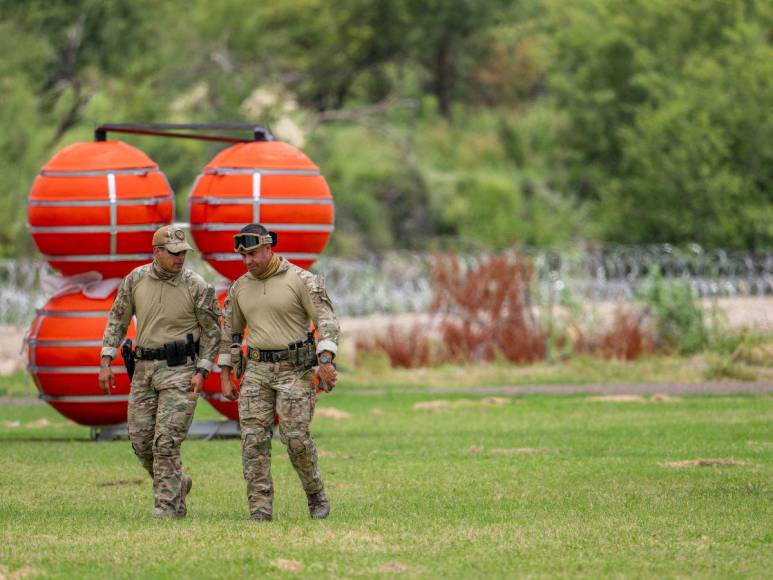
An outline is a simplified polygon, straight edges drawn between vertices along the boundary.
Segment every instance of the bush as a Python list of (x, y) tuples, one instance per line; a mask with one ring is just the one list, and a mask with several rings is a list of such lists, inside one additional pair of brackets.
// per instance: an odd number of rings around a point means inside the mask
[(557, 346), (570, 349), (572, 354), (585, 354), (604, 357), (608, 359), (635, 360), (644, 354), (651, 353), (655, 350), (655, 341), (652, 335), (645, 327), (645, 314), (626, 308), (621, 305), (615, 310), (609, 325), (597, 334), (587, 331), (592, 327), (592, 323), (583, 324), (584, 330), (579, 323), (573, 320), (566, 324), (563, 330), (557, 332)]
[(705, 322), (702, 307), (696, 299), (687, 281), (683, 280), (664, 280), (660, 272), (656, 271), (650, 278), (643, 295), (643, 299), (650, 313), (654, 316), (656, 329), (656, 345), (661, 349), (677, 351), (683, 355), (695, 353), (708, 345), (709, 335)]
[(755, 369), (734, 360), (733, 357), (724, 356), (711, 352), (707, 358), (707, 366), (704, 375), (707, 380), (714, 380), (729, 379), (743, 381), (755, 381), (758, 377)]
[(388, 326), (385, 335), (375, 338), (375, 346), (387, 355), (392, 367), (416, 368), (430, 366), (433, 362), (433, 347), (431, 339), (425, 325), (416, 324), (407, 329), (401, 329), (395, 324)]
[(640, 357), (644, 353), (652, 352), (654, 348), (653, 338), (643, 329), (643, 321), (642, 316), (621, 307), (615, 311), (613, 321), (609, 329), (603, 333), (599, 342), (599, 351), (605, 358), (614, 358), (626, 360), (633, 360)]
[(475, 263), (467, 264), (458, 256), (451, 254), (435, 256), (431, 270), (433, 297), (432, 311), (440, 317), (440, 332), (444, 348), (454, 361), (487, 361), (495, 359), (498, 354), (513, 362), (524, 363), (544, 358), (546, 337), (540, 328), (532, 311), (530, 288), (533, 272), (532, 263), (521, 252), (511, 251), (482, 258)]

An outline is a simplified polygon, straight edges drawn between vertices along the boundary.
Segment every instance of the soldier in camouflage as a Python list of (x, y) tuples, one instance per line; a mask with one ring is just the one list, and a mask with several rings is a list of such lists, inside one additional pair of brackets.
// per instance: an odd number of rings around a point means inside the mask
[[(125, 335), (132, 316), (136, 317), (137, 332), (135, 353), (138, 360), (131, 384), (128, 412), (128, 433), (134, 452), (153, 479), (155, 517), (184, 517), (187, 512), (185, 498), (192, 486), (192, 479), (181, 471), (180, 448), (190, 426), (198, 397), (206, 377), (212, 368), (221, 338), (220, 311), (213, 287), (205, 282), (201, 276), (183, 267), (186, 254), (192, 248), (185, 240), (184, 231), (172, 226), (164, 226), (155, 233), (153, 239), (153, 262), (135, 269), (123, 280), (111, 310), (104, 334), (99, 382), (106, 394), (116, 387), (111, 364)], [(199, 344), (198, 358), (193, 344)]]
[[(225, 304), (223, 340), (220, 347), (221, 387), (225, 398), (239, 401), (243, 470), (246, 481), (250, 519), (258, 521), (272, 520), (273, 486), (271, 475), (271, 438), (275, 414), (278, 415), (280, 439), (287, 447), (290, 460), (299, 477), (307, 497), (310, 517), (327, 518), (330, 508), (318, 466), (316, 447), (309, 431), (316, 400), (313, 382), (316, 376), (323, 391), (330, 392), (336, 383), (337, 374), (333, 360), (336, 354), (340, 328), (322, 279), (274, 254), (272, 249), (277, 237), (258, 224), (250, 224), (235, 236), (235, 249), (240, 252), (248, 272), (231, 284)], [(244, 370), (238, 395), (230, 378), (231, 366), (238, 376)], [(247, 330), (248, 357), (245, 364), (241, 350), (242, 334)], [(308, 334), (310, 320), (314, 323), (318, 336), (316, 343)]]

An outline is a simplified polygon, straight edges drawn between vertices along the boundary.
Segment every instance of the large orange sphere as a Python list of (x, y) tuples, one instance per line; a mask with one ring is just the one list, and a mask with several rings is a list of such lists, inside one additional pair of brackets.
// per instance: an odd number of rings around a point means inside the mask
[(152, 260), (152, 235), (157, 228), (172, 222), (174, 211), (174, 197), (168, 182), (156, 163), (140, 150), (120, 141), (76, 143), (61, 150), (45, 165), (34, 183), (28, 199), (28, 222), (31, 234), (38, 248), (52, 267), (67, 275), (96, 270), (106, 277), (123, 277), (136, 267)]
[(219, 153), (205, 168), (197, 180), (190, 198), (190, 219), (192, 235), (205, 260), (218, 272), (233, 280), (246, 273), (239, 254), (234, 252), (233, 235), (248, 223), (260, 223), (278, 234), (278, 244), (273, 250), (299, 266), (307, 269), (325, 249), (334, 228), (334, 211), (333, 200), (327, 184), (318, 167), (303, 153), (289, 144), (277, 141), (258, 141), (232, 146)]
[[(104, 395), (98, 384), (99, 364), (103, 333), (107, 323), (108, 315), (116, 293), (105, 299), (91, 299), (79, 292), (50, 299), (35, 317), (26, 340), (28, 347), (28, 367), (42, 398), (63, 415), (82, 425), (97, 426), (115, 425), (126, 422), (130, 384), (120, 352), (113, 361), (116, 385), (115, 391), (109, 396)], [(129, 326), (127, 337), (134, 339), (136, 333), (133, 322)]]

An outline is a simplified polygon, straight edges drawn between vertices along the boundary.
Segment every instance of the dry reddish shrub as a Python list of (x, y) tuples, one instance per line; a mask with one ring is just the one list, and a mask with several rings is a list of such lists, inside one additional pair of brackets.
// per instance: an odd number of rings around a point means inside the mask
[[(464, 362), (490, 361), (500, 355), (515, 363), (527, 363), (545, 359), (547, 336), (540, 327), (532, 311), (530, 289), (534, 273), (532, 262), (516, 249), (483, 257), (475, 261), (466, 261), (454, 253), (433, 256), (430, 270), (433, 295), (431, 311), (436, 321), (415, 324), (410, 327), (390, 325), (382, 335), (358, 335), (356, 342), (357, 351), (380, 350), (387, 355), (393, 367), (418, 368), (445, 361)], [(609, 327), (600, 334), (588, 330), (575, 321), (570, 321), (561, 332), (552, 332), (553, 348), (562, 351), (631, 360), (654, 350), (654, 340), (643, 324), (643, 315), (620, 308), (615, 311)]]
[(642, 317), (630, 311), (619, 308), (615, 312), (611, 326), (599, 339), (599, 352), (607, 358), (614, 358), (626, 360), (632, 360), (654, 350), (654, 340), (643, 328)]
[(531, 309), (530, 283), (533, 276), (533, 265), (524, 255), (516, 251), (512, 251), (482, 258), (469, 266), (455, 254), (438, 255), (432, 260), (431, 277), (433, 292), (432, 312), (440, 316), (440, 330), (444, 347), (452, 359), (476, 361), (492, 360), (498, 352), (513, 362), (524, 363), (543, 358), (545, 354), (545, 336), (539, 328)]
[(621, 307), (615, 310), (610, 325), (599, 335), (594, 336), (579, 329), (575, 329), (575, 339), (573, 345), (573, 352), (626, 360), (633, 360), (646, 353), (655, 351), (654, 338), (645, 328), (644, 315)]
[(375, 339), (375, 335), (362, 333), (356, 333), (354, 343), (355, 352), (365, 352), (372, 351), (376, 349)]
[(375, 338), (371, 344), (386, 353), (390, 361), (391, 366), (396, 367), (413, 368), (430, 366), (433, 361), (433, 353), (432, 342), (427, 328), (420, 324), (416, 324), (407, 329), (401, 329), (396, 325), (390, 325), (384, 334)]

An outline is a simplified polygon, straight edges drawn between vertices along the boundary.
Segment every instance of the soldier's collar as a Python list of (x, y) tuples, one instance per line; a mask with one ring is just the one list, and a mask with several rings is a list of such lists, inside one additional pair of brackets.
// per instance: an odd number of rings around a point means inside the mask
[[(282, 256), (278, 256), (280, 263), (276, 271), (272, 277), (282, 273), (288, 270), (290, 266), (290, 264), (288, 260)], [(252, 280), (259, 280), (259, 278), (248, 271), (246, 274), (247, 277)]]
[(165, 270), (153, 261), (151, 264), (150, 272), (151, 276), (160, 281), (168, 283), (174, 286), (177, 286), (182, 276), (182, 271), (179, 273), (172, 273)]

